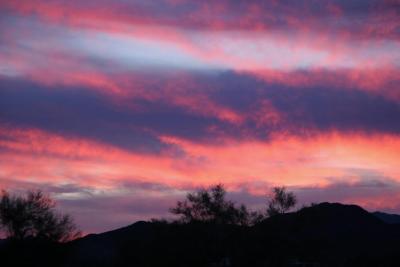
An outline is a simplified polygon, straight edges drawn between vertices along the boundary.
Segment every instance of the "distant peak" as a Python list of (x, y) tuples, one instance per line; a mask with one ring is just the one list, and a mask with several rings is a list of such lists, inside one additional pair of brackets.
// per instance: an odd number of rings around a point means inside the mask
[(377, 211), (370, 213), (372, 214), (376, 217), (383, 221), (384, 222), (390, 224), (400, 224), (400, 215), (396, 214), (393, 214)]

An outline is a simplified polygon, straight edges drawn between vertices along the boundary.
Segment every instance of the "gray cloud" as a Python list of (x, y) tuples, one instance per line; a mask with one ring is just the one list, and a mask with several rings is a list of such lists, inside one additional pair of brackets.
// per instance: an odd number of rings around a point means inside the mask
[[(158, 137), (165, 135), (183, 138), (198, 142), (218, 143), (218, 140), (228, 137), (235, 139), (255, 139), (268, 140), (271, 133), (281, 132), (299, 135), (330, 131), (370, 133), (383, 133), (400, 134), (400, 104), (376, 94), (355, 89), (340, 89), (327, 86), (290, 88), (282, 85), (263, 83), (250, 76), (236, 74), (232, 72), (226, 72), (218, 75), (207, 75), (193, 76), (198, 88), (209, 88), (207, 89), (182, 89), (185, 93), (194, 97), (200, 92), (222, 108), (229, 108), (245, 116), (245, 121), (239, 125), (221, 119), (212, 114), (205, 115), (174, 104), (165, 99), (148, 100), (141, 98), (125, 99), (130, 105), (118, 105), (107, 96), (97, 92), (83, 88), (69, 87), (47, 87), (23, 80), (1, 79), (0, 104), (0, 123), (16, 127), (34, 127), (69, 137), (74, 136), (87, 138), (111, 144), (118, 147), (143, 153), (158, 153), (168, 150), (172, 155), (181, 156), (183, 152), (176, 146), (163, 143)], [(257, 113), (263, 100), (267, 100), (280, 115), (281, 119), (278, 123), (259, 123)], [(160, 81), (147, 90), (161, 90), (165, 81)], [(180, 94), (175, 91), (170, 94)]]

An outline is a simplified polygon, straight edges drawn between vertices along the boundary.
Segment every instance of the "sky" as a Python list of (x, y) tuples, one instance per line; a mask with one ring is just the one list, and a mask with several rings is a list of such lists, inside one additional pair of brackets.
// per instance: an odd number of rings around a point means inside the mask
[(37, 0), (23, 1), (0, 1), (0, 187), (16, 193), (39, 188), (56, 199), (60, 210), (71, 214), (84, 233), (101, 232), (151, 218), (169, 217), (168, 210), (189, 191), (219, 183), (225, 184), (230, 199), (256, 209), (265, 208), (268, 194), (273, 186), (285, 186), (296, 194), (301, 205), (324, 201), (358, 204), (371, 211), (400, 212), (400, 0), (276, 0), (266, 1), (244, 0), (142, 0), (120, 1)]

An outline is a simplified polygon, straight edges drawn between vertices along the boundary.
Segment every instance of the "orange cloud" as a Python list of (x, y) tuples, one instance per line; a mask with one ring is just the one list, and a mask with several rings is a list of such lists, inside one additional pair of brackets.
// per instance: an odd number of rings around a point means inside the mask
[(37, 130), (17, 130), (2, 128), (1, 135), (9, 138), (1, 138), (1, 177), (19, 180), (32, 180), (38, 182), (63, 183), (75, 183), (85, 186), (104, 188), (117, 186), (122, 181), (137, 181), (157, 183), (179, 188), (190, 186), (204, 186), (223, 181), (229, 188), (236, 188), (243, 184), (254, 185), (260, 183), (266, 186), (284, 184), (290, 186), (327, 186), (336, 177), (351, 180), (361, 178), (354, 174), (353, 170), (377, 171), (383, 175), (400, 181), (400, 171), (398, 167), (398, 152), (400, 148), (400, 137), (388, 135), (365, 136), (355, 135), (327, 134), (305, 139), (288, 136), (279, 136), (272, 138), (270, 142), (231, 141), (227, 140), (223, 145), (204, 145), (169, 137), (161, 137), (164, 142), (180, 146), (185, 155), (177, 157), (165, 152), (159, 155), (142, 155), (86, 140), (63, 137)]

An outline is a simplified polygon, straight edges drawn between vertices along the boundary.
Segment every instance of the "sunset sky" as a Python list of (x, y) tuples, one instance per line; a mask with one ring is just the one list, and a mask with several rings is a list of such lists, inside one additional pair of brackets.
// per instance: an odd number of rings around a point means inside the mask
[(228, 197), (254, 208), (263, 208), (270, 187), (284, 185), (297, 194), (301, 204), (324, 201), (356, 203), (367, 209), (400, 213), (400, 0), (286, 0), (282, 1), (228, 0), (209, 1), (187, 0), (103, 0), (11, 1), (1, 0), (0, 5), (0, 187), (15, 192), (31, 189), (41, 189), (56, 199), (61, 210), (70, 213), (84, 232), (99, 232), (127, 225), (137, 220), (168, 216), (168, 209), (188, 191), (222, 182), (229, 192)]

